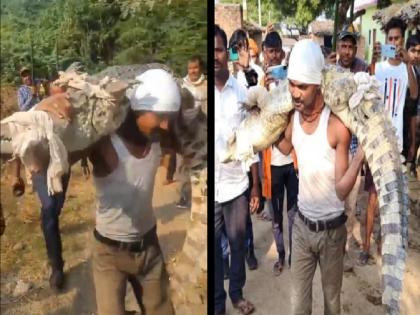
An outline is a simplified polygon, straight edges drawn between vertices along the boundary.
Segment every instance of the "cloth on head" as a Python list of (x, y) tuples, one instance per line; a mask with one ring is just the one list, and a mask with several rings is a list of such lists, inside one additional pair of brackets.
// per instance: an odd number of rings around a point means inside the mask
[(134, 78), (141, 82), (133, 88), (126, 91), (126, 95), (130, 102), (131, 108), (136, 111), (142, 110), (149, 111), (171, 112), (175, 112), (180, 109), (181, 99), (179, 88), (175, 80), (171, 74), (161, 69), (151, 69)]
[(325, 64), (324, 58), (320, 47), (317, 43), (309, 39), (304, 39), (295, 44), (292, 50), (289, 61), (288, 74), (288, 79), (298, 81), (302, 83), (311, 84), (320, 84), (322, 77), (322, 70)]

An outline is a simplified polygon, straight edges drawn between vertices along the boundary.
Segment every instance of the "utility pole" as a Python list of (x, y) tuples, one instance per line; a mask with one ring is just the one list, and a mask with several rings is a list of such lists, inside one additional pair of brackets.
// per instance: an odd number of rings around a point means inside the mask
[(258, 8), (259, 22), (259, 26), (262, 26), (261, 19), (261, 0), (258, 0)]
[(338, 24), (338, 12), (339, 0), (335, 0), (335, 4), (334, 21), (334, 29), (333, 38), (332, 49), (335, 53), (336, 49), (337, 34)]
[(242, 7), (243, 5), (244, 20), (247, 20), (247, 2), (248, 1), (244, 0), (243, 1)]

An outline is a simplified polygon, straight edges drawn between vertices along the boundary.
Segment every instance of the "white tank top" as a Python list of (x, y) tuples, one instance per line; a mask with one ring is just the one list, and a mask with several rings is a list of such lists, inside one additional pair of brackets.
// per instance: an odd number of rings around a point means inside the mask
[(344, 201), (340, 201), (336, 195), (335, 182), (335, 159), (336, 151), (330, 146), (327, 136), (327, 130), (330, 113), (330, 109), (324, 105), (317, 128), (312, 134), (306, 134), (302, 128), (300, 122), (300, 114), (296, 111), (294, 117), (292, 136), (292, 143), (296, 152), (299, 168), (299, 183), (298, 206), (303, 215), (312, 220), (328, 220), (336, 217), (340, 215), (344, 212)]
[(160, 162), (161, 152), (160, 143), (153, 143), (148, 154), (143, 158), (136, 158), (130, 153), (119, 136), (114, 134), (110, 136), (112, 144), (118, 156), (118, 164), (116, 169), (110, 174), (104, 177), (94, 177), (95, 184), (98, 203), (96, 213), (96, 229), (101, 235), (114, 240), (125, 242), (132, 242), (136, 241), (156, 225), (156, 221), (152, 205), (153, 192), (156, 172)]

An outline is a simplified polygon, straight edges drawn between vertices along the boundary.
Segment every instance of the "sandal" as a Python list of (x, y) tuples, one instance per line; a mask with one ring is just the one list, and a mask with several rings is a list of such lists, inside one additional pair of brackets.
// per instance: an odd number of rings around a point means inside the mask
[(367, 264), (369, 257), (369, 253), (367, 252), (362, 251), (361, 253), (360, 251), (358, 262), (359, 265), (363, 266)]
[(278, 276), (282, 273), (283, 269), (284, 266), (282, 262), (278, 261), (274, 264), (273, 269), (274, 276)]
[(246, 315), (253, 313), (255, 309), (253, 304), (250, 302), (244, 299), (240, 299), (237, 303), (233, 304), (233, 307), (241, 312), (241, 314)]

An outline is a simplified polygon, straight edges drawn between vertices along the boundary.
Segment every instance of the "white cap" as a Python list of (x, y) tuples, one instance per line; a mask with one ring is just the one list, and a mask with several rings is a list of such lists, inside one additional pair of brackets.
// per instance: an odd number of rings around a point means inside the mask
[(179, 111), (181, 102), (181, 97), (178, 85), (170, 73), (161, 69), (151, 69), (134, 78), (142, 83), (127, 91), (126, 95), (130, 102), (131, 108), (136, 111), (142, 110), (151, 111), (174, 112)]
[(298, 81), (302, 83), (311, 84), (320, 84), (322, 77), (322, 70), (325, 64), (324, 57), (320, 47), (317, 43), (312, 40), (308, 39), (304, 39), (297, 42), (294, 46), (290, 55), (288, 71), (288, 79)]

